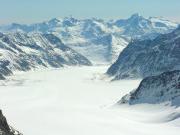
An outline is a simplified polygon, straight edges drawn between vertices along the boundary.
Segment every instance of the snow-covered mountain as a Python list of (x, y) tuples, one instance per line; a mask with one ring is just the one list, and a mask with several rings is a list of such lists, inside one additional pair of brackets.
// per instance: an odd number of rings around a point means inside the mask
[(0, 135), (23, 135), (18, 131), (17, 131), (10, 126), (9, 126), (5, 117), (2, 113), (1, 109), (0, 111)]
[(140, 41), (142, 40), (133, 41), (126, 47), (120, 55), (117, 61), (108, 69), (107, 74), (112, 75), (110, 76), (115, 76), (115, 79), (134, 78), (141, 78), (145, 77), (159, 74), (163, 72), (168, 71), (176, 70), (180, 69), (180, 27), (168, 34), (161, 35), (156, 38), (153, 40), (146, 40)]
[(148, 77), (142, 80), (139, 86), (136, 90), (131, 92), (131, 93), (124, 96), (118, 103), (122, 104), (127, 103), (131, 105), (136, 104), (146, 103), (153, 104), (157, 104), (167, 102), (174, 106), (179, 106), (180, 104), (180, 70), (174, 70), (176, 71), (165, 72), (159, 75), (155, 76)]
[(178, 26), (177, 25), (177, 24), (164, 19), (159, 17), (149, 17), (148, 19), (138, 14), (133, 14), (129, 19), (121, 20), (123, 19), (115, 21), (114, 24), (115, 25), (120, 28), (123, 29), (122, 32), (123, 35), (129, 36), (135, 38), (152, 38), (156, 37), (159, 33), (163, 34), (164, 33), (169, 32)]
[(65, 65), (91, 65), (91, 62), (86, 58), (72, 49), (63, 44), (60, 39), (52, 34), (46, 34), (32, 33), (28, 34), (23, 32), (10, 32), (10, 33), (3, 34), (5, 33), (0, 33), (0, 78), (4, 80), (4, 76), (10, 75), (14, 70), (19, 70), (24, 71), (36, 68), (53, 67), (57, 68), (58, 67), (62, 67)]
[(93, 62), (98, 63), (110, 62), (114, 62), (117, 58), (119, 54), (127, 45), (131, 41), (130, 38), (153, 38), (160, 34), (163, 34), (171, 31), (177, 27), (177, 23), (172, 22), (161, 18), (154, 18), (152, 17), (147, 19), (137, 14), (133, 14), (129, 19), (123, 19), (106, 21), (102, 19), (98, 19), (94, 18), (90, 19), (79, 19), (68, 17), (61, 19), (54, 18), (54, 19), (42, 23), (38, 23), (30, 25), (23, 25), (14, 23), (10, 25), (0, 27), (0, 31), (16, 31), (31, 32), (52, 33), (59, 37), (62, 41), (64, 43), (85, 56)]

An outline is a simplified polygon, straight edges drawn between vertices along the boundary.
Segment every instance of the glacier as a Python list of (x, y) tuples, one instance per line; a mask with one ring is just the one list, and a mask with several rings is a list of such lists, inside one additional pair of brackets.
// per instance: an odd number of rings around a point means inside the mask
[(159, 105), (138, 105), (131, 107), (127, 105), (114, 105), (120, 98), (138, 86), (141, 80), (124, 80), (112, 82), (106, 81), (100, 75), (106, 71), (107, 66), (88, 66), (84, 67), (71, 67), (64, 69), (52, 69), (41, 71), (18, 72), (13, 75), (8, 77), (6, 81), (0, 81), (0, 105), (10, 124), (16, 129), (25, 135), (41, 135), (39, 134), (47, 135), (51, 134), (56, 135), (62, 134), (65, 135), (76, 135), (74, 134), (83, 135), (111, 135), (109, 134), (117, 135), (121, 134), (126, 135), (138, 134), (139, 135), (150, 135), (154, 134), (163, 135), (176, 135), (180, 133), (179, 122), (179, 118), (172, 121), (168, 120), (175, 117), (178, 112), (178, 108), (167, 107)]

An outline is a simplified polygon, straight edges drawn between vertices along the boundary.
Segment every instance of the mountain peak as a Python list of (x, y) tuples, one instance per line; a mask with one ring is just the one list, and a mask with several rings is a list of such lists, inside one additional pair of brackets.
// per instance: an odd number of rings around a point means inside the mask
[(65, 17), (64, 20), (73, 22), (77, 22), (79, 20), (71, 16), (68, 17)]
[(143, 17), (138, 13), (136, 13), (130, 16), (132, 17), (129, 18), (138, 18)]
[(143, 20), (148, 20), (139, 14), (137, 13), (136, 13), (134, 14), (129, 18), (126, 20), (132, 23), (137, 22), (137, 23), (142, 21)]
[(51, 19), (49, 22), (48, 20), (48, 24), (55, 25), (56, 25), (61, 22), (61, 20), (57, 18), (55, 18)]
[(63, 26), (66, 26), (70, 27), (75, 25), (78, 21), (78, 19), (74, 18), (71, 16), (69, 17), (65, 17), (63, 21)]
[(54, 18), (49, 21), (50, 22), (59, 22), (61, 20), (57, 18)]

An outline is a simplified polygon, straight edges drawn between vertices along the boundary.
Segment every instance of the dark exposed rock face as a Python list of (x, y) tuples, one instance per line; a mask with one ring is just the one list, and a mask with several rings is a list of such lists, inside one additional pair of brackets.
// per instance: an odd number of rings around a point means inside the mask
[(171, 71), (180, 69), (180, 27), (171, 33), (163, 35), (158, 36), (156, 39), (152, 40), (134, 41), (129, 44), (123, 51), (120, 55), (117, 61), (108, 69), (107, 74), (112, 75), (110, 76), (115, 76), (115, 79), (134, 78), (143, 78), (149, 76), (156, 75), (162, 73), (166, 71)]
[(10, 69), (8, 68), (9, 62), (10, 61), (5, 60), (1, 60), (0, 63), (0, 80), (4, 80), (6, 78), (3, 76), (11, 75), (12, 73)]
[(0, 135), (22, 135), (22, 134), (15, 130), (11, 127), (9, 126), (6, 119), (3, 115), (1, 109), (0, 111)]
[(124, 96), (119, 102), (120, 103), (127, 103), (131, 105), (136, 104), (146, 103), (153, 104), (161, 103), (165, 102), (169, 102), (172, 104), (170, 105), (179, 106), (180, 104), (180, 70), (174, 70), (176, 71), (171, 71), (160, 74), (160, 75), (148, 77), (142, 80), (138, 88), (134, 91), (129, 94)]

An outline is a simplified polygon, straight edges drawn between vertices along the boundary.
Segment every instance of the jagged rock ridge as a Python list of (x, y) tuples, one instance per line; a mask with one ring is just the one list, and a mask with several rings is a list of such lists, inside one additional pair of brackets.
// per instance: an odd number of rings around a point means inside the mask
[(12, 32), (8, 33), (0, 33), (0, 78), (3, 79), (5, 78), (3, 77), (9, 75), (15, 70), (25, 71), (38, 68), (52, 67), (56, 68), (65, 66), (66, 65), (72, 66), (75, 65), (91, 65), (91, 62), (86, 58), (82, 55), (70, 48), (63, 44), (60, 39), (52, 34), (48, 34), (32, 33), (28, 34), (23, 32)]
[(151, 104), (157, 104), (166, 102), (169, 103), (174, 106), (179, 106), (180, 104), (180, 70), (177, 70), (173, 71), (168, 71), (156, 76), (151, 76), (146, 78), (142, 80), (138, 88), (130, 93), (130, 94), (125, 95), (118, 103), (121, 104), (127, 103), (131, 105), (138, 104), (146, 103)]
[(115, 79), (136, 78), (143, 78), (148, 76), (157, 75), (166, 71), (169, 71), (176, 70), (180, 69), (180, 27), (174, 31), (168, 34), (161, 35), (159, 36), (153, 40), (144, 40), (132, 41), (123, 51), (120, 55), (117, 61), (108, 69), (107, 74), (108, 74), (115, 77)]

